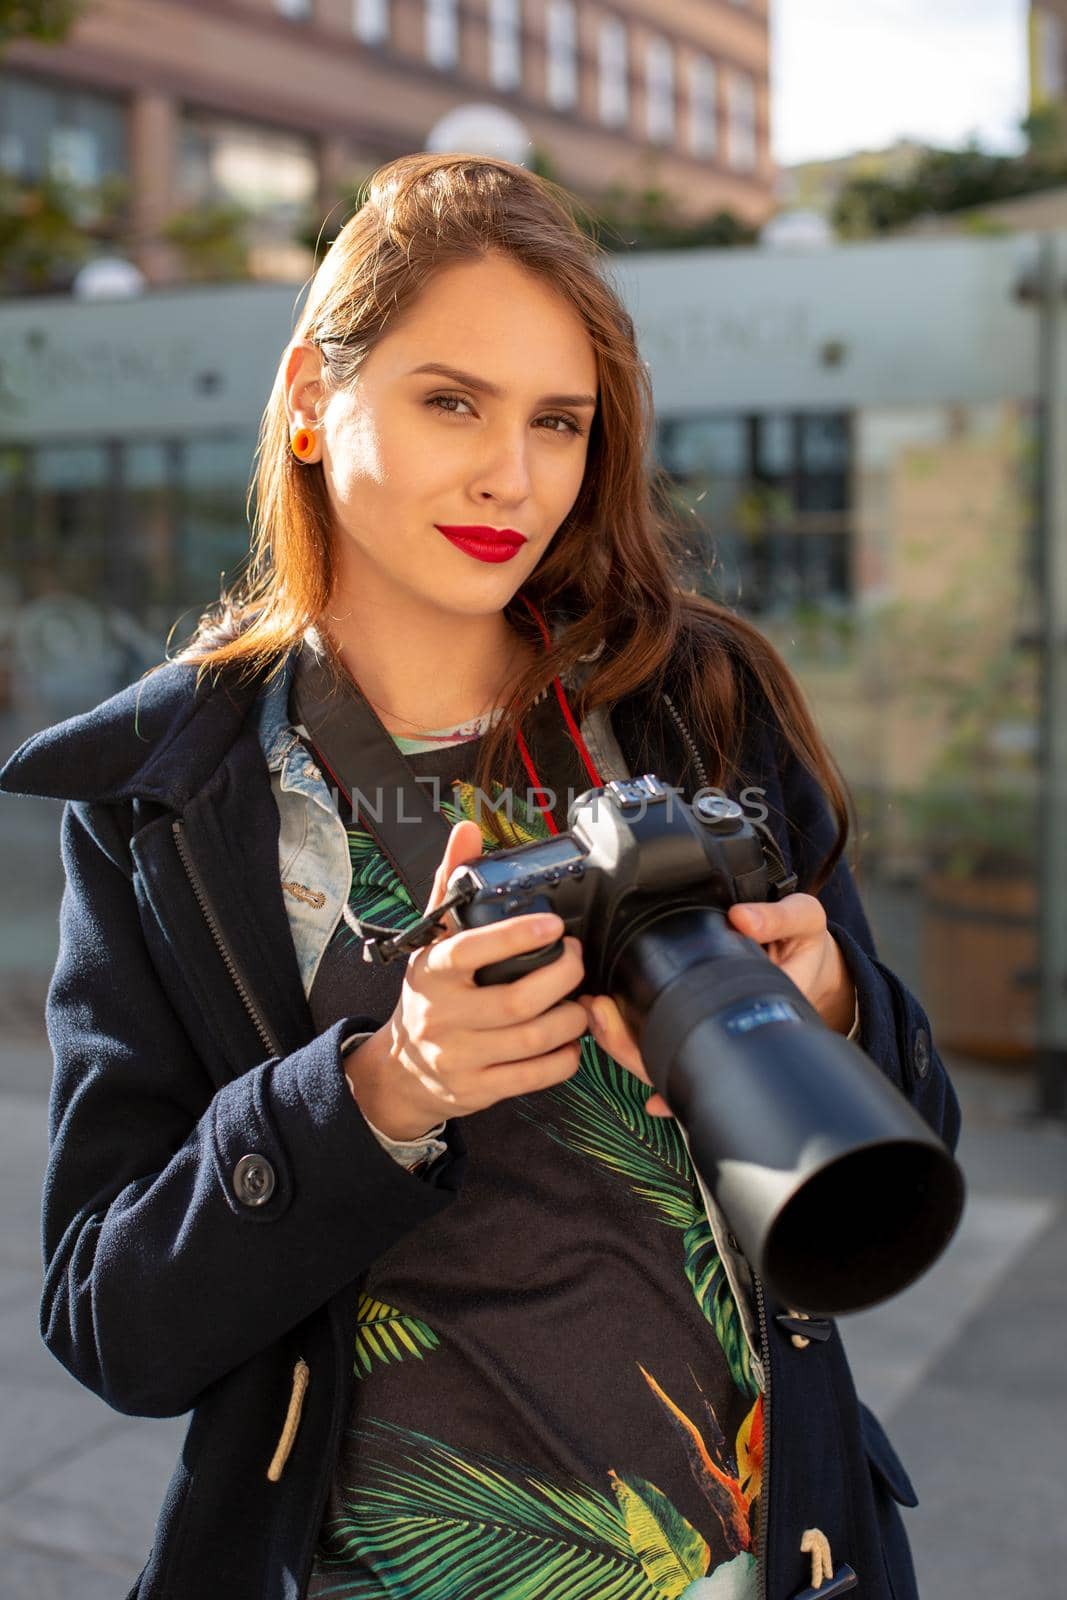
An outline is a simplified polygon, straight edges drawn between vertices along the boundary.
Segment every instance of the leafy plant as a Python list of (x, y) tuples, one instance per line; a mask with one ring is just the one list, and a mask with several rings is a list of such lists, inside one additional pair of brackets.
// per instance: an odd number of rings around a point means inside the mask
[(53, 43), (63, 38), (84, 6), (84, 0), (0, 0), (0, 50), (17, 38), (32, 38)]
[(1033, 868), (1036, 848), (1036, 812), (1039, 777), (1033, 744), (1037, 715), (1037, 688), (1032, 660), (1018, 648), (1007, 647), (984, 661), (977, 672), (956, 684), (948, 705), (948, 735), (924, 786), (905, 800), (912, 833), (936, 870), (958, 877), (1026, 872)]
[(1067, 138), (1064, 131), (1064, 117), (1059, 108), (1046, 107), (1021, 124), (1030, 142), (1021, 155), (1002, 155), (988, 152), (973, 141), (960, 150), (928, 149), (907, 176), (895, 178), (861, 173), (845, 184), (837, 198), (832, 219), (840, 237), (859, 238), (893, 231), (925, 215), (941, 215), (1003, 201), (1067, 184)]
[(247, 277), (249, 252), (245, 233), (248, 217), (243, 209), (235, 205), (218, 204), (197, 207), (171, 215), (161, 233), (178, 251), (188, 278), (194, 281), (209, 282), (235, 281)]
[(126, 183), (111, 177), (96, 185), (84, 188), (51, 177), (35, 182), (25, 182), (0, 173), (0, 291), (9, 294), (29, 294), (68, 289), (80, 267), (99, 252), (101, 246), (121, 239), (125, 226)]

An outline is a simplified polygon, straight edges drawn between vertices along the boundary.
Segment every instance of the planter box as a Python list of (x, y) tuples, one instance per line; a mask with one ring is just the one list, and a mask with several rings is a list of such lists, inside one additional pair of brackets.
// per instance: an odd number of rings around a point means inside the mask
[(1031, 876), (958, 878), (934, 874), (925, 885), (922, 908), (921, 943), (924, 994), (938, 1046), (960, 1053), (1000, 1060), (1032, 1061), (1036, 1045), (1037, 894)]

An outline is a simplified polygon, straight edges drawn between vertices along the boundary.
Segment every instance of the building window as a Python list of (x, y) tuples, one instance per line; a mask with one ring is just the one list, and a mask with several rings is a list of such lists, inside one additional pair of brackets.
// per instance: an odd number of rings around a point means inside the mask
[(34, 184), (48, 178), (82, 189), (93, 188), (107, 178), (128, 176), (128, 157), (125, 107), (119, 99), (95, 93), (61, 87), (9, 73), (0, 75), (0, 170), (17, 180)]
[(518, 87), (522, 79), (521, 40), (521, 0), (490, 0), (489, 13), (489, 67), (491, 83), (500, 90)]
[(456, 0), (425, 0), (425, 48), (427, 58), (432, 65), (443, 70), (454, 68), (458, 59), (458, 21)]
[(614, 127), (625, 125), (629, 117), (629, 76), (627, 31), (624, 24), (617, 18), (606, 18), (601, 21), (598, 37), (599, 116), (602, 123)]
[(547, 70), (547, 99), (555, 109), (565, 109), (574, 105), (577, 99), (578, 87), (575, 7), (572, 0), (547, 0), (546, 18)]
[(840, 612), (852, 599), (854, 530), (852, 488), (853, 454), (851, 418), (841, 411), (761, 414), (699, 414), (661, 420), (658, 430), (658, 460), (674, 480), (679, 503), (694, 513), (686, 520), (695, 539), (696, 568), (690, 575), (702, 590), (750, 615), (787, 614), (802, 606)]
[(731, 73), (728, 86), (728, 153), (731, 166), (739, 170), (751, 171), (757, 164), (756, 93), (754, 80), (747, 74), (735, 71)]
[(689, 130), (690, 150), (696, 156), (707, 157), (715, 154), (717, 147), (717, 84), (715, 63), (707, 56), (697, 55), (690, 59), (689, 88)]
[(303, 21), (310, 20), (312, 15), (312, 0), (275, 0), (275, 8), (283, 16), (293, 21)]
[(353, 33), (364, 43), (371, 45), (379, 45), (385, 43), (389, 36), (389, 0), (353, 0)]
[(646, 46), (646, 130), (649, 140), (655, 143), (670, 143), (674, 136), (674, 64), (672, 46), (663, 38), (651, 38)]
[(197, 111), (189, 111), (182, 117), (179, 146), (178, 187), (179, 204), (187, 210), (209, 207), (237, 208), (241, 219), (240, 234), (249, 251), (249, 266), (253, 276), (276, 277), (291, 274), (295, 267), (294, 238), (313, 209), (318, 188), (318, 169), (314, 140), (301, 135)]

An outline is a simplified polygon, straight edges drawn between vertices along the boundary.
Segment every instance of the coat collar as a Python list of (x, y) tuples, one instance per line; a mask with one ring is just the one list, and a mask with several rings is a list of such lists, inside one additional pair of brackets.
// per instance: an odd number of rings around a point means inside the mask
[(32, 736), (9, 759), (0, 772), (0, 790), (72, 801), (101, 802), (148, 799), (179, 812), (208, 781), (242, 732), (268, 673), (241, 674), (231, 669), (197, 685), (194, 663), (168, 662), (88, 712), (69, 718)]
[[(0, 769), (0, 791), (91, 803), (150, 800), (179, 813), (203, 789), (243, 733), (258, 744), (269, 770), (278, 765), (293, 734), (287, 710), (292, 666), (292, 652), (258, 673), (229, 667), (197, 684), (196, 663), (170, 661), (89, 711), (48, 727), (27, 740)], [(655, 697), (638, 693), (612, 708), (612, 721), (631, 771), (673, 771), (686, 763), (684, 749), (674, 747), (674, 730), (658, 716)]]

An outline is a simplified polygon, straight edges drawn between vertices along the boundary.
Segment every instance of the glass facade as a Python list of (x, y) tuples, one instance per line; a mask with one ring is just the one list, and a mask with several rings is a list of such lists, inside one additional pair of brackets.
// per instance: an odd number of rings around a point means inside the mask
[(0, 72), (0, 170), (16, 179), (34, 183), (50, 177), (80, 187), (94, 187), (109, 178), (127, 178), (129, 166), (125, 102), (120, 98), (38, 81), (12, 72)]
[(256, 247), (287, 247), (313, 205), (318, 191), (318, 164), (316, 147), (312, 138), (190, 109), (181, 119), (179, 143), (178, 194), (184, 207), (235, 206), (247, 215), (247, 238)]
[(5, 607), (14, 618), (16, 697), (42, 721), (74, 712), (117, 689), (161, 657), (164, 641), (177, 622), (177, 636), (187, 636), (204, 605), (218, 595), (224, 572), (232, 580), (249, 546), (245, 499), (255, 442), (252, 432), (195, 437), (0, 446), (0, 583)]
[(851, 600), (851, 469), (850, 422), (847, 413), (770, 414), (754, 416), (712, 414), (666, 419), (659, 426), (658, 458), (672, 479), (676, 502), (693, 523), (695, 563), (709, 592), (722, 601), (754, 615), (790, 612), (798, 606), (842, 608)]

